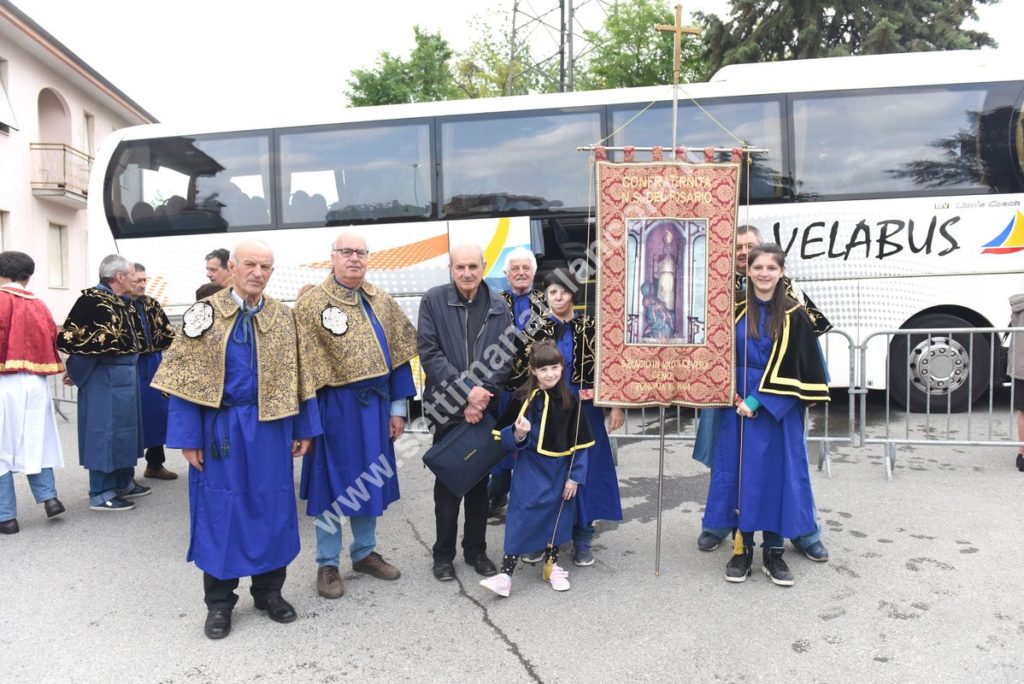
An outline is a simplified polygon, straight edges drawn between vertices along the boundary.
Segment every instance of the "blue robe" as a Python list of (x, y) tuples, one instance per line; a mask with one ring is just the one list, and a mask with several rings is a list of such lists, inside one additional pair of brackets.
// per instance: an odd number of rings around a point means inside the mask
[[(168, 401), (162, 392), (149, 387), (162, 359), (162, 351), (140, 354), (137, 367), (140, 392), (142, 419), (143, 443), (144, 448), (161, 446), (166, 442)], [(149, 321), (143, 309), (143, 304), (139, 299), (131, 303), (138, 313), (146, 340), (145, 348), (152, 348), (152, 334)]]
[(736, 512), (739, 463), (739, 417), (734, 410), (722, 410), (708, 495), (703, 522), (705, 528), (737, 528), (746, 532), (764, 530), (793, 539), (817, 529), (803, 429), (804, 406), (798, 398), (761, 392), (758, 388), (770, 356), (772, 341), (767, 330), (768, 315), (763, 309), (759, 317), (762, 329), (759, 339), (748, 338), (746, 332), (748, 317), (744, 316), (736, 326), (737, 391), (745, 396), (752, 395), (762, 404), (754, 418), (745, 419), (743, 427), (742, 499), (738, 518)]
[[(571, 540), (573, 526), (576, 522), (577, 508), (574, 504), (586, 490), (582, 483), (587, 480), (589, 449), (578, 449), (574, 456), (550, 457), (536, 453), (540, 428), (540, 412), (537, 407), (538, 399), (525, 414), (532, 426), (525, 445), (516, 447), (513, 424), (501, 430), (501, 442), (504, 449), (516, 452), (505, 525), (504, 553), (512, 555), (535, 552), (551, 543), (553, 531), (555, 546)], [(575, 499), (561, 503), (565, 482), (569, 477), (580, 484)]]
[(67, 372), (78, 388), (78, 441), (79, 463), (87, 469), (110, 473), (120, 469), (134, 467), (143, 452), (142, 422), (137, 371), (138, 354), (109, 355), (91, 355), (71, 354), (66, 363)]
[[(586, 481), (581, 483), (582, 488), (576, 499), (578, 525), (585, 527), (597, 520), (619, 521), (623, 519), (618, 481), (603, 409), (595, 406), (592, 400), (582, 401), (583, 414), (589, 422), (595, 443), (589, 450), (589, 464)], [(571, 370), (573, 363), (573, 333), (571, 325), (566, 325), (564, 333), (555, 341), (565, 361), (565, 380), (574, 394), (579, 397), (580, 386), (571, 382)]]
[(324, 387), (317, 394), (319, 412), (325, 427), (323, 436), (303, 459), (299, 496), (307, 501), (306, 515), (315, 516), (329, 509), (339, 516), (381, 516), (388, 505), (400, 498), (394, 447), (389, 434), (390, 405), (392, 401), (405, 400), (417, 394), (409, 362), (393, 370), (384, 331), (366, 300), (362, 299), (362, 304), (382, 349), (389, 372), (386, 376), (364, 380), (339, 387)]
[(189, 467), (191, 537), (187, 558), (204, 571), (222, 580), (265, 573), (288, 565), (300, 552), (291, 450), (292, 440), (313, 438), (322, 432), (315, 400), (301, 402), (299, 415), (266, 422), (258, 421), (256, 350), (252, 336), (243, 342), (236, 341), (237, 319), (227, 342), (224, 392), (220, 409), (203, 407), (173, 396), (169, 403), (167, 447), (204, 449), (203, 471)]

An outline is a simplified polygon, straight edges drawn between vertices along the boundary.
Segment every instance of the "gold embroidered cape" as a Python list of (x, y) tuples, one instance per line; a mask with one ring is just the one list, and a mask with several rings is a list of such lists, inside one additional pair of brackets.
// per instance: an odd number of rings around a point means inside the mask
[(145, 315), (149, 326), (150, 338), (147, 340), (144, 334), (140, 339), (142, 353), (151, 353), (164, 350), (170, 347), (175, 335), (174, 328), (170, 323), (162, 307), (156, 299), (143, 294), (139, 299), (142, 303), (142, 314), (134, 303), (136, 315)]
[(325, 386), (335, 387), (389, 374), (385, 358), (369, 318), (360, 302), (360, 292), (368, 303), (384, 332), (392, 369), (407, 363), (417, 355), (416, 330), (397, 302), (385, 291), (365, 281), (358, 291), (344, 288), (330, 275), (296, 302), (294, 311), (299, 332), (299, 356), (302, 369), (303, 393), (313, 394)]
[[(223, 397), (227, 344), (240, 307), (232, 297), (230, 287), (194, 304), (190, 311), (198, 307), (212, 307), (212, 322), (194, 336), (178, 334), (167, 351), (151, 384), (153, 388), (203, 406), (219, 408)], [(298, 414), (300, 401), (311, 398), (312, 394), (300, 396), (299, 366), (297, 356), (297, 337), (293, 312), (280, 302), (264, 295), (264, 307), (254, 318), (258, 372), (257, 397), (259, 421), (266, 422)]]
[(103, 288), (93, 287), (82, 291), (65, 320), (57, 340), (57, 346), (63, 353), (86, 355), (113, 354), (120, 355), (135, 354), (141, 351), (140, 343), (143, 338), (139, 322), (131, 304)]

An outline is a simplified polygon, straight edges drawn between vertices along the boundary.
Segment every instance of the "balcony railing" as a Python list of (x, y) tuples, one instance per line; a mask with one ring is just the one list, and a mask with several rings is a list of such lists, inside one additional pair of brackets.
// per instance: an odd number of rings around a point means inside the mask
[(88, 184), (93, 158), (83, 152), (64, 144), (52, 143), (30, 143), (33, 159), (33, 175), (31, 183), (33, 190), (50, 191), (61, 191), (78, 194), (84, 197), (88, 194)]

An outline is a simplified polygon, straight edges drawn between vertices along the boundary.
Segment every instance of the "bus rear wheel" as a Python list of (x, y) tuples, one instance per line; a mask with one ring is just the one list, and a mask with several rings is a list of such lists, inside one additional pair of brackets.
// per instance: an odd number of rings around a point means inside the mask
[(894, 402), (912, 412), (964, 412), (989, 389), (991, 362), (990, 337), (982, 334), (963, 333), (949, 334), (944, 330), (974, 327), (971, 323), (957, 316), (946, 314), (925, 314), (908, 322), (903, 329), (934, 330), (930, 333), (895, 335), (890, 343), (888, 383), (889, 392)]

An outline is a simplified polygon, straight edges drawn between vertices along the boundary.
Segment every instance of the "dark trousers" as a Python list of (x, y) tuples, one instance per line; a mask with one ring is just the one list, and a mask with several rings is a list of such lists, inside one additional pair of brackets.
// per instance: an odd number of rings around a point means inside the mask
[(147, 469), (154, 470), (160, 470), (165, 462), (165, 457), (164, 448), (162, 445), (147, 448), (145, 452), (145, 459), (147, 463)]
[[(451, 561), (455, 559), (460, 505), (464, 501), (465, 514), (462, 545), (464, 558), (470, 561), (486, 554), (486, 536), (488, 504), (487, 481), (486, 477), (479, 482), (463, 497), (456, 496), (439, 481), (435, 480), (434, 497), (436, 528), (436, 541), (433, 547), (433, 560), (438, 561)], [(437, 428), (434, 435), (434, 444), (448, 431), (458, 423), (449, 423), (448, 425)]]
[[(203, 577), (205, 595), (204, 600), (209, 610), (217, 608), (233, 608), (239, 598), (234, 592), (238, 585), (240, 578), (220, 579), (204, 572)], [(250, 592), (255, 601), (264, 601), (275, 595), (280, 595), (286, 578), (286, 566), (266, 573), (253, 575)]]

